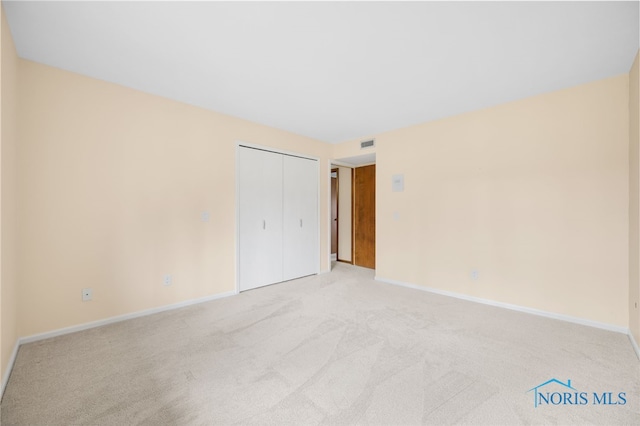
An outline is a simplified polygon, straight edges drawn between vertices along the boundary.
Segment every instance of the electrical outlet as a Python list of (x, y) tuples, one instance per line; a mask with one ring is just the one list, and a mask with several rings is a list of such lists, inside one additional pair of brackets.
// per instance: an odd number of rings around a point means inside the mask
[(93, 292), (91, 288), (86, 288), (82, 289), (82, 301), (91, 301)]
[(479, 278), (479, 271), (475, 269), (471, 271), (471, 279), (475, 281), (477, 281)]
[(170, 286), (172, 283), (172, 275), (170, 274), (166, 274), (165, 276), (164, 274), (163, 284), (166, 286)]

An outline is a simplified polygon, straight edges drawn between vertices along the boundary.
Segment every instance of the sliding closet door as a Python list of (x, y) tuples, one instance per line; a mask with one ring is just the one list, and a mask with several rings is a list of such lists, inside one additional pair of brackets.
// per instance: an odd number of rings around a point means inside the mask
[(284, 177), (283, 181), (284, 193), (284, 240), (283, 244), (284, 280), (288, 280), (318, 273), (318, 262), (319, 258), (318, 245), (318, 161), (284, 155)]
[(283, 281), (283, 215), (283, 155), (251, 148), (239, 147), (239, 154), (239, 287), (241, 291)]

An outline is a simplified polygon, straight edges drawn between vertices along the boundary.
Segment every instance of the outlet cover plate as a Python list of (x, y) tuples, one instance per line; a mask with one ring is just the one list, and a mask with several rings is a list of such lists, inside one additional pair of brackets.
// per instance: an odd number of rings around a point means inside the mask
[(82, 290), (82, 301), (91, 301), (92, 299), (93, 292), (91, 288), (85, 288), (83, 289)]

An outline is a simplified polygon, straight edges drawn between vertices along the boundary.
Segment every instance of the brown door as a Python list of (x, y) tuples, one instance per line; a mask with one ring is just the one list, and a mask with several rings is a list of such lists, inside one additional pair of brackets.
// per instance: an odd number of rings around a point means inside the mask
[(375, 165), (356, 168), (355, 171), (353, 190), (354, 240), (354, 264), (369, 268), (375, 268)]
[(333, 169), (331, 174), (336, 173), (335, 179), (332, 175), (331, 182), (331, 253), (337, 256), (338, 250), (338, 193), (337, 195), (338, 188), (337, 169)]

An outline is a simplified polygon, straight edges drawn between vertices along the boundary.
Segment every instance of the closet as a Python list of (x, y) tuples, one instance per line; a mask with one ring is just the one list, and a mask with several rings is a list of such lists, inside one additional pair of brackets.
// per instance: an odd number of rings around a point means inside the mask
[(318, 273), (319, 269), (318, 228), (318, 161), (311, 159), (248, 147), (240, 145), (238, 149), (238, 258), (239, 267), (238, 272), (239, 290), (242, 291)]

